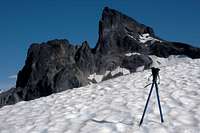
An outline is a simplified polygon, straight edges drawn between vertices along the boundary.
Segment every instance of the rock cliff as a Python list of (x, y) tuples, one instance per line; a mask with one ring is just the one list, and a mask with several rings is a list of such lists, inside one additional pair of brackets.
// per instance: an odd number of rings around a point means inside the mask
[(93, 79), (89, 78), (89, 76), (95, 73), (97, 75), (107, 75), (102, 78), (104, 80), (121, 75), (122, 73), (116, 73), (113, 75), (110, 73), (118, 68), (123, 68), (131, 72), (135, 72), (139, 66), (145, 69), (149, 68), (152, 63), (152, 59), (148, 55), (154, 55), (167, 58), (170, 55), (185, 55), (191, 58), (200, 58), (200, 49), (186, 44), (175, 42), (171, 42), (158, 38), (151, 27), (144, 25), (116, 10), (105, 7), (103, 11), (102, 16), (99, 22), (99, 36), (97, 44), (95, 48), (90, 48), (86, 40), (81, 45), (77, 46), (70, 44), (68, 40), (65, 39), (61, 40), (52, 40), (45, 43), (37, 44), (32, 44), (28, 50), (27, 57), (24, 67), (19, 71), (16, 84), (16, 87), (0, 94), (0, 106), (11, 104), (24, 100), (30, 100), (45, 96), (65, 90), (75, 88), (89, 84), (91, 82), (98, 82)]

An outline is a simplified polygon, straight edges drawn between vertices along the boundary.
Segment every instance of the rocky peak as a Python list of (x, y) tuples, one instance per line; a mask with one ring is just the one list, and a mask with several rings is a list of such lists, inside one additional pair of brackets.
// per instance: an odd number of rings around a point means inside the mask
[(105, 7), (103, 11), (101, 19), (99, 22), (99, 38), (96, 47), (93, 49), (90, 48), (88, 42), (84, 41), (80, 46), (71, 45), (67, 39), (57, 39), (49, 41), (45, 43), (38, 44), (36, 43), (31, 45), (28, 51), (27, 58), (24, 67), (19, 71), (16, 84), (16, 87), (0, 94), (0, 107), (8, 104), (12, 104), (24, 100), (31, 100), (65, 90), (75, 88), (86, 85), (91, 82), (96, 83), (91, 77), (96, 76), (98, 77), (107, 73), (108, 75), (102, 79), (104, 80), (121, 75), (123, 72), (112, 75), (112, 71), (115, 71), (122, 68), (129, 72), (135, 72), (138, 68), (147, 69), (152, 65), (152, 60), (148, 55), (155, 55), (161, 57), (167, 57), (171, 55), (185, 55), (192, 58), (200, 58), (200, 49), (186, 44), (161, 40), (154, 35), (153, 29), (140, 23), (116, 10)]
[[(154, 32), (152, 28), (148, 26), (146, 26), (127, 16), (120, 12), (113, 9), (108, 8), (110, 7), (105, 7), (103, 11), (101, 19), (99, 22), (99, 37), (98, 42), (96, 47), (96, 51), (98, 51), (102, 53), (108, 53), (108, 51), (113, 51), (112, 49), (116, 49), (114, 51), (121, 51), (123, 48), (124, 47), (122, 43), (128, 37), (134, 38), (134, 40), (137, 44), (139, 41), (139, 36), (143, 34), (147, 33), (151, 36), (154, 36)], [(128, 49), (124, 49), (125, 52)]]
[(132, 32), (141, 33), (139, 34), (148, 33), (152, 35), (154, 34), (153, 29), (138, 22), (132, 18), (116, 10), (112, 9), (108, 8), (110, 7), (105, 7), (103, 11), (101, 20), (99, 20), (103, 23), (104, 27), (104, 28), (115, 29), (119, 28), (120, 26), (124, 26), (122, 27), (127, 29), (125, 30), (128, 30)]
[(81, 46), (80, 49), (86, 50), (91, 48), (90, 47), (87, 41), (84, 41)]
[(61, 40), (56, 39), (54, 40), (49, 41), (46, 43), (36, 44), (36, 43), (31, 45), (28, 51), (27, 57), (24, 68), (20, 71), (19, 71), (16, 84), (16, 87), (23, 87), (38, 83), (46, 74), (51, 73), (53, 72), (51, 71), (59, 71), (67, 65), (65, 64), (73, 64), (75, 63), (74, 58), (75, 52), (77, 51), (76, 47), (70, 44), (69, 45), (69, 41), (65, 39)]

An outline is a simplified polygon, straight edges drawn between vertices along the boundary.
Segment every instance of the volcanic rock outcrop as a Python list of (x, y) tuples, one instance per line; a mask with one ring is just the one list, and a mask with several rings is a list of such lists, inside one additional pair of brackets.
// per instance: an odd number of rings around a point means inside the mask
[[(16, 87), (0, 94), (0, 106), (11, 104), (24, 100), (30, 100), (45, 96), (65, 90), (75, 88), (89, 84), (91, 82), (98, 82), (93, 79), (88, 78), (91, 74), (103, 75), (108, 72), (111, 72), (117, 68), (124, 68), (132, 72), (136, 72), (137, 68), (143, 66), (144, 69), (149, 68), (152, 63), (152, 59), (148, 55), (154, 55), (165, 58), (171, 55), (185, 55), (192, 58), (200, 58), (200, 49), (182, 43), (166, 41), (157, 37), (151, 27), (141, 24), (133, 19), (113, 9), (105, 7), (103, 11), (101, 20), (99, 22), (99, 36), (97, 44), (95, 48), (90, 48), (86, 40), (80, 45), (75, 46), (69, 43), (69, 41), (65, 39), (61, 40), (52, 40), (45, 43), (31, 45), (28, 51), (27, 58), (24, 67), (18, 74), (16, 85)], [(109, 73), (103, 80), (117, 76)], [(127, 54), (131, 54), (128, 57)]]

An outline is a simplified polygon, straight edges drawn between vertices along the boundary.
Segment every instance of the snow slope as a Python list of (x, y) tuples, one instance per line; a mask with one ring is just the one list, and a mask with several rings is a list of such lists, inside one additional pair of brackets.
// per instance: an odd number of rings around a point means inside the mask
[(160, 72), (161, 82), (159, 86), (159, 90), (162, 108), (165, 122), (161, 124), (155, 93), (153, 92), (143, 124), (141, 127), (138, 126), (150, 88), (144, 88), (145, 85), (148, 84), (147, 80), (151, 72), (147, 70), (109, 80), (96, 84), (94, 84), (66, 91), (31, 101), (17, 103), (17, 104), (0, 108), (0, 133), (141, 133), (199, 133), (200, 129), (200, 60), (185, 59), (171, 66), (162, 67)]
[(96, 83), (98, 83), (102, 81), (103, 79), (104, 77), (105, 79), (106, 75), (107, 77), (110, 72), (111, 76), (115, 76), (120, 73), (122, 73), (122, 75), (130, 74), (130, 71), (128, 69), (124, 68), (122, 68), (118, 66), (117, 68), (112, 71), (106, 71), (106, 73), (102, 75), (99, 75), (95, 73), (90, 75), (89, 75), (88, 79), (96, 81)]

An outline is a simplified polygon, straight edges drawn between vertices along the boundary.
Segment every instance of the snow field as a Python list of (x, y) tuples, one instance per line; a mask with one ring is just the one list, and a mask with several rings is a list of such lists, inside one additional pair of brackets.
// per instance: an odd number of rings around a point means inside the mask
[(26, 102), (21, 102), (14, 105), (6, 106), (0, 109), (0, 132), (3, 133), (141, 133), (198, 133), (200, 130), (200, 60), (195, 60), (185, 59), (185, 61), (181, 61), (176, 64), (166, 67), (162, 67), (160, 72), (161, 82), (159, 86), (159, 92), (164, 119), (165, 123), (160, 123), (160, 117), (157, 102), (154, 91), (149, 104), (143, 123), (141, 127), (138, 126), (141, 118), (146, 101), (151, 86), (144, 88), (144, 86), (148, 84), (147, 80), (151, 73), (150, 69), (143, 72), (139, 72), (109, 80), (96, 84), (89, 85), (84, 87), (77, 88), (34, 100)]

